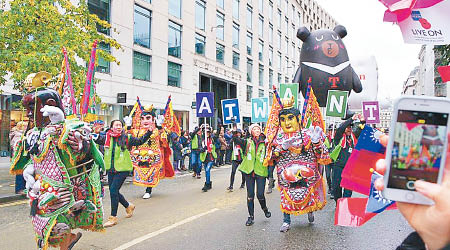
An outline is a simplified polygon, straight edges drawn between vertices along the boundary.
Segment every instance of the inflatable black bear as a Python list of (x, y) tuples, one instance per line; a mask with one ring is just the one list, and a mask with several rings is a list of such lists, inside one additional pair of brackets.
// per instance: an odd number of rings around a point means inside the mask
[(362, 92), (362, 86), (359, 78), (351, 66), (346, 48), (341, 39), (348, 35), (344, 26), (338, 25), (332, 30), (324, 30), (322, 29), (311, 32), (305, 27), (298, 28), (297, 37), (303, 41), (302, 49), (300, 55), (300, 65), (294, 78), (294, 83), (299, 83), (299, 89), (305, 98), (308, 82), (311, 82), (311, 85), (320, 107), (325, 107), (327, 100), (328, 90), (338, 90), (349, 91), (353, 90), (357, 93)]

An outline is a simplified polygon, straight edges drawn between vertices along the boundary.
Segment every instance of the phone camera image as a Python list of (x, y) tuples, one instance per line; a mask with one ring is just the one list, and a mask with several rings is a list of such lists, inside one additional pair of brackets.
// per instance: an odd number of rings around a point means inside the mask
[(448, 114), (442, 113), (403, 110), (399, 110), (397, 122), (395, 126), (394, 142), (392, 150), (391, 165), (391, 169), (389, 175), (388, 188), (394, 188), (415, 191), (414, 184), (415, 180), (423, 180), (434, 183), (437, 183), (444, 147), (445, 137), (447, 128)]

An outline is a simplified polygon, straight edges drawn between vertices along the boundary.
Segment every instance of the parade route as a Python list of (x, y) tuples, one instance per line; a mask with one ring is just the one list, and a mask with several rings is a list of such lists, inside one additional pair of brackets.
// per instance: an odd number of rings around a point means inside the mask
[[(255, 224), (249, 228), (244, 225), (247, 217), (246, 198), (246, 191), (238, 188), (230, 193), (225, 190), (229, 180), (230, 166), (215, 169), (212, 173), (213, 189), (205, 194), (201, 190), (205, 179), (195, 180), (187, 174), (183, 174), (176, 178), (161, 181), (160, 185), (155, 189), (152, 198), (145, 200), (141, 199), (143, 188), (127, 183), (121, 190), (127, 199), (136, 205), (135, 215), (131, 218), (126, 220), (124, 207), (119, 207), (119, 225), (106, 229), (104, 233), (83, 232), (83, 236), (74, 248), (94, 250), (107, 249), (235, 249), (394, 249), (412, 231), (398, 211), (388, 211), (378, 215), (361, 228), (334, 227), (334, 201), (329, 199), (326, 207), (315, 214), (315, 223), (309, 224), (305, 215), (293, 217), (291, 230), (284, 234), (279, 232), (282, 216), (279, 207), (280, 198), (277, 189), (271, 194), (266, 194), (268, 206), (272, 213), (272, 218), (265, 218), (258, 204), (255, 205)], [(32, 225), (28, 216), (29, 210), (28, 205), (21, 202), (17, 202), (0, 208), (0, 234), (3, 238), (0, 242), (0, 249), (35, 249)], [(108, 188), (106, 189), (105, 208), (105, 219), (109, 215), (110, 209)], [(236, 179), (235, 187), (239, 187), (240, 177), (239, 172)]]

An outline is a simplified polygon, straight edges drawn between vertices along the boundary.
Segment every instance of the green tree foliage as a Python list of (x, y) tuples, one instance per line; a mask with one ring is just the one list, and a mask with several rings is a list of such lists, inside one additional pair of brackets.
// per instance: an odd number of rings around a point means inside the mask
[[(63, 59), (62, 46), (67, 49), (74, 87), (77, 96), (80, 96), (83, 89), (86, 77), (86, 66), (89, 61), (91, 49), (94, 40), (107, 44), (119, 50), (120, 46), (114, 39), (96, 31), (98, 27), (111, 28), (109, 23), (100, 19), (97, 15), (91, 14), (88, 9), (87, 1), (80, 0), (78, 5), (72, 4), (70, 0), (11, 0), (8, 7), (0, 11), (0, 85), (5, 84), (8, 73), (13, 81), (15, 88), (21, 88), (24, 80), (28, 74), (46, 70), (55, 77), (60, 73)], [(97, 61), (99, 56), (108, 61), (119, 63), (111, 54), (97, 48)]]
[(450, 65), (450, 45), (438, 45), (440, 46), (435, 46), (434, 49), (436, 51), (438, 51), (441, 56), (440, 61), (439, 60), (440, 65), (438, 66), (443, 66)]

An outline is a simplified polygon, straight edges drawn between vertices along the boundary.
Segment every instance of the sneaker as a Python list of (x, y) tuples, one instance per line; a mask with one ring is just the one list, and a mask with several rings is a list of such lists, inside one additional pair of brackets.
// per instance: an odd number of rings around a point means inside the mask
[(313, 212), (309, 212), (311, 213), (308, 213), (308, 221), (311, 223), (315, 222), (314, 221), (314, 216)]
[(334, 195), (332, 193), (330, 196), (330, 199), (334, 200)]
[(267, 209), (263, 210), (266, 218), (270, 218), (271, 216), (271, 212), (267, 210), (269, 209), (265, 208)]
[(151, 194), (149, 193), (145, 193), (142, 198), (144, 199), (148, 199), (151, 198)]
[(117, 225), (118, 221), (117, 217), (115, 216), (110, 216), (108, 219), (108, 220), (104, 225), (105, 228), (115, 226), (113, 225)]
[(243, 182), (240, 187), (240, 189), (244, 189), (245, 185)]
[(285, 222), (284, 222), (280, 228), (280, 232), (284, 232), (283, 233), (287, 232), (290, 228), (290, 224)]
[(197, 177), (197, 175), (194, 171), (192, 177), (195, 178)]
[(251, 215), (250, 218), (249, 216), (246, 222), (246, 226), (250, 226), (254, 224), (254, 219)]
[(131, 203), (129, 203), (129, 205), (126, 209), (126, 214), (128, 214), (124, 217), (128, 218), (131, 218), (133, 215), (135, 209), (135, 205)]
[(197, 174), (196, 178), (199, 179), (201, 179), (201, 175), (199, 174)]
[(231, 186), (227, 188), (227, 191), (232, 192), (233, 192), (233, 186), (232, 188)]

